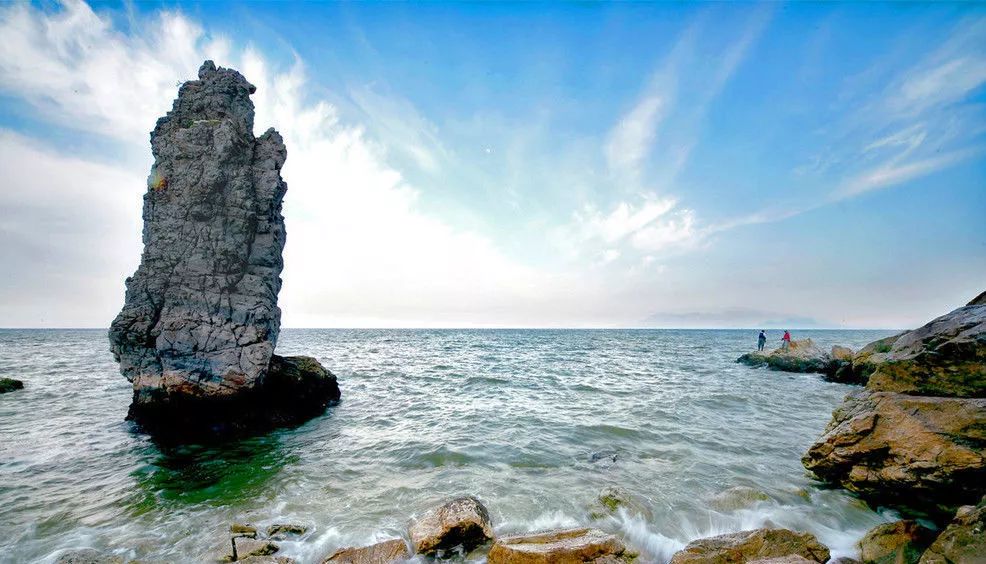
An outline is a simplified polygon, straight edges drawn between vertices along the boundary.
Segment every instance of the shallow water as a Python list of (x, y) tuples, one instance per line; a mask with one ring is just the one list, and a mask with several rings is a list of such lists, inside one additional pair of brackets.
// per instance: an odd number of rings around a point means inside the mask
[[(0, 396), (0, 562), (51, 562), (69, 548), (93, 547), (133, 558), (186, 562), (205, 561), (226, 543), (224, 532), (231, 521), (305, 523), (313, 529), (301, 541), (281, 543), (283, 554), (314, 563), (338, 547), (403, 535), (409, 518), (452, 495), (475, 494), (489, 506), (498, 534), (590, 523), (586, 508), (607, 485), (618, 485), (640, 499), (650, 511), (647, 519), (621, 514), (595, 525), (620, 534), (649, 561), (663, 562), (691, 539), (770, 524), (812, 532), (837, 555), (853, 555), (853, 544), (871, 527), (894, 516), (875, 512), (842, 491), (826, 489), (806, 475), (799, 461), (850, 387), (823, 381), (818, 375), (785, 374), (736, 365), (734, 359), (754, 346), (756, 331), (626, 330), (283, 330), (278, 352), (316, 356), (339, 377), (344, 401), (326, 414), (300, 427), (217, 447), (160, 448), (124, 421), (131, 391), (110, 356), (104, 330), (0, 330), (0, 375), (23, 379), (27, 389)], [(794, 338), (813, 337), (824, 349), (836, 343), (858, 348), (890, 331), (797, 331)], [(727, 509), (712, 498), (733, 486), (752, 486), (771, 498)], [(592, 453), (614, 453), (617, 459), (605, 458), (592, 462)]]

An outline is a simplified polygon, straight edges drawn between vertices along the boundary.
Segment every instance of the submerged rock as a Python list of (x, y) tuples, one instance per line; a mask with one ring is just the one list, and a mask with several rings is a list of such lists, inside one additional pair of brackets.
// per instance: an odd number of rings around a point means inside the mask
[(244, 536), (252, 538), (256, 538), (257, 534), (257, 528), (251, 524), (234, 523), (230, 525), (229, 531), (233, 535), (240, 536)]
[(808, 533), (800, 533), (785, 529), (756, 529), (696, 540), (691, 542), (682, 550), (674, 554), (671, 560), (671, 564), (699, 563), (704, 564), (719, 564), (745, 562), (792, 556), (799, 556), (814, 562), (825, 563), (830, 555), (828, 548), (820, 544), (814, 536)]
[(963, 506), (956, 513), (954, 518), (923, 554), (920, 559), (920, 564), (938, 564), (981, 563), (986, 562), (986, 497), (976, 506)]
[(825, 481), (841, 485), (871, 502), (915, 509), (934, 515), (954, 511), (955, 507), (979, 499), (986, 490), (986, 399), (938, 398), (861, 390), (848, 396), (844, 404), (838, 408), (824, 434), (810, 449), (802, 459), (804, 466)]
[(277, 544), (268, 540), (260, 540), (244, 536), (232, 538), (232, 552), (225, 555), (222, 560), (228, 562), (239, 562), (251, 557), (263, 557), (275, 554), (280, 548)]
[(865, 564), (913, 564), (917, 563), (925, 549), (934, 541), (935, 532), (911, 520), (902, 520), (894, 522), (882, 524), (872, 529), (859, 541), (860, 557)]
[(23, 382), (15, 379), (7, 378), (0, 378), (0, 394), (7, 393), (25, 388)]
[(274, 540), (281, 540), (293, 536), (299, 536), (304, 535), (309, 528), (303, 525), (286, 523), (278, 523), (268, 527), (267, 532), (267, 536)]
[(472, 496), (455, 499), (430, 510), (412, 523), (409, 528), (410, 541), (415, 552), (424, 555), (431, 555), (441, 551), (446, 551), (461, 547), (466, 553), (494, 538), (494, 534), (488, 511), (480, 501)]
[(765, 501), (770, 501), (772, 498), (766, 493), (751, 487), (745, 486), (735, 486), (721, 492), (710, 499), (710, 505), (714, 508), (720, 511), (733, 511), (747, 508), (757, 503)]
[(869, 389), (876, 391), (890, 391), (917, 395), (980, 398), (986, 397), (986, 305), (967, 305), (937, 318), (918, 329), (905, 333), (895, 340), (884, 361), (877, 366), (867, 385)]
[(750, 352), (739, 357), (736, 362), (756, 367), (764, 366), (773, 370), (803, 373), (811, 372), (824, 373), (829, 369), (831, 359), (829, 355), (818, 348), (811, 339), (790, 342), (789, 348), (779, 348), (769, 352)]
[(637, 499), (627, 491), (615, 486), (611, 486), (606, 488), (589, 508), (589, 518), (596, 520), (617, 515), (621, 509), (631, 515), (646, 518), (650, 517), (651, 513), (644, 503)]
[(576, 564), (593, 562), (598, 564), (630, 561), (636, 555), (628, 554), (625, 545), (615, 536), (596, 529), (577, 528), (503, 537), (497, 540), (489, 552), (487, 559), (488, 564)]
[[(157, 122), (150, 139), (155, 160), (144, 199), (143, 255), (136, 273), (128, 279), (125, 305), (109, 329), (110, 346), (124, 376), (133, 383), (133, 401), (128, 417), (151, 433), (176, 437), (248, 432), (296, 422), (312, 416), (339, 395), (334, 377), (310, 359), (278, 359), (273, 354), (279, 330), (280, 311), (277, 306), (285, 233), (281, 204), (287, 187), (279, 174), (287, 153), (280, 135), (271, 128), (259, 138), (253, 136), (254, 108), (249, 96), (256, 90), (240, 73), (205, 62), (199, 70), (199, 79), (183, 83), (171, 111)], [(278, 370), (300, 371), (308, 380), (301, 386), (294, 377), (278, 377)], [(293, 396), (293, 402), (267, 401), (272, 396)]]
[(368, 546), (343, 548), (336, 551), (331, 555), (323, 560), (323, 564), (388, 564), (409, 559), (411, 554), (404, 539), (392, 539)]
[(60, 556), (55, 562), (55, 564), (123, 564), (125, 560), (121, 557), (103, 553), (94, 549), (83, 549), (68, 552)]

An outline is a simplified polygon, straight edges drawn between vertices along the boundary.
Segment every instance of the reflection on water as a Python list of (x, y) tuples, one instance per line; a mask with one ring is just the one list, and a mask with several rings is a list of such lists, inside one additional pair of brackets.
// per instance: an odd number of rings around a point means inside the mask
[[(284, 330), (278, 352), (315, 355), (339, 376), (344, 398), (329, 414), (295, 428), (219, 446), (161, 448), (124, 422), (131, 391), (110, 357), (104, 331), (1, 331), (0, 373), (24, 380), (27, 389), (0, 397), (0, 562), (53, 561), (62, 549), (88, 547), (113, 551), (124, 557), (178, 561), (201, 560), (223, 545), (223, 531), (231, 521), (294, 521), (313, 529), (301, 542), (284, 542), (281, 551), (304, 562), (316, 562), (337, 547), (403, 534), (408, 518), (451, 495), (476, 494), (488, 505), (500, 534), (589, 523), (588, 508), (602, 489), (616, 484), (640, 499), (650, 514), (646, 519), (622, 514), (595, 524), (619, 533), (653, 560), (662, 561), (693, 538), (770, 524), (811, 531), (837, 555), (852, 553), (855, 540), (889, 515), (876, 514), (842, 491), (821, 488), (807, 476), (798, 461), (849, 388), (811, 375), (785, 374), (741, 367), (732, 360), (755, 345), (756, 331), (598, 331)], [(823, 347), (840, 344), (858, 347), (888, 332), (820, 331), (795, 334), (796, 339), (811, 335)], [(724, 507), (717, 496), (738, 485), (762, 492), (747, 503)]]

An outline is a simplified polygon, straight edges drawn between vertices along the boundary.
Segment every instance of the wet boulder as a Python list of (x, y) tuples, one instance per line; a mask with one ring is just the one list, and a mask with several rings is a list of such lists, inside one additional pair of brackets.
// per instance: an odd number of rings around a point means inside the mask
[(913, 564), (917, 563), (922, 554), (934, 539), (936, 533), (912, 520), (901, 520), (894, 522), (882, 524), (870, 530), (859, 542), (860, 556), (864, 564)]
[(268, 527), (267, 532), (267, 537), (276, 540), (282, 540), (291, 537), (299, 537), (303, 535), (308, 531), (308, 527), (300, 524), (284, 523), (277, 523)]
[(816, 564), (816, 561), (808, 559), (798, 555), (787, 555), (789, 556), (761, 559), (752, 561), (748, 564)]
[(695, 540), (673, 555), (670, 564), (720, 564), (744, 562), (792, 556), (798, 556), (814, 562), (824, 563), (829, 559), (830, 553), (827, 547), (820, 544), (813, 535), (784, 529), (756, 529)]
[(598, 564), (624, 562), (631, 560), (635, 555), (628, 552), (623, 542), (615, 536), (596, 529), (576, 528), (502, 537), (498, 539), (490, 550), (487, 559), (488, 564), (567, 564), (594, 563)]
[(480, 501), (473, 497), (462, 497), (450, 501), (438, 507), (432, 509), (413, 521), (409, 528), (410, 541), (415, 552), (424, 555), (431, 555), (461, 547), (466, 553), (494, 538), (494, 534), (488, 511)]
[(323, 564), (387, 564), (408, 560), (412, 556), (404, 539), (391, 539), (368, 546), (343, 548), (336, 551), (331, 555), (323, 560)]
[(976, 506), (963, 506), (956, 513), (954, 518), (923, 554), (920, 559), (920, 564), (946, 564), (986, 562), (986, 497)]
[(803, 465), (824, 481), (840, 485), (873, 503), (912, 509), (934, 515), (951, 514), (957, 507), (979, 499), (986, 490), (986, 399), (926, 397), (862, 390), (849, 395), (833, 416), (823, 435), (802, 458)]
[(630, 515), (646, 518), (651, 517), (651, 512), (644, 503), (622, 488), (615, 486), (605, 488), (589, 508), (589, 518), (596, 520), (618, 515), (621, 510)]
[(0, 378), (0, 394), (16, 391), (24, 388), (23, 382), (19, 380), (8, 378)]
[(277, 544), (269, 540), (257, 539), (246, 536), (234, 536), (231, 540), (231, 552), (227, 552), (220, 560), (226, 562), (239, 562), (251, 557), (266, 557), (275, 554), (280, 548)]
[(772, 499), (768, 494), (755, 488), (747, 486), (734, 486), (715, 495), (709, 501), (710, 505), (718, 511), (733, 511), (747, 508), (760, 502), (769, 501)]
[(125, 560), (121, 557), (104, 553), (94, 549), (83, 549), (81, 550), (76, 550), (65, 553), (60, 556), (55, 560), (55, 564), (123, 564)]

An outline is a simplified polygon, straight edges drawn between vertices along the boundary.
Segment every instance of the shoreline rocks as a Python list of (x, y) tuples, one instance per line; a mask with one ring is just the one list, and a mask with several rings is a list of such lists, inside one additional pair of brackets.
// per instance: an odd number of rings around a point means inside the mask
[(919, 564), (948, 564), (968, 562), (986, 561), (986, 496), (975, 506), (963, 506), (956, 513), (954, 518), (921, 556)]
[(934, 531), (920, 525), (912, 520), (902, 520), (894, 522), (882, 524), (870, 530), (859, 542), (860, 558), (864, 563), (883, 564), (916, 564), (927, 547), (931, 544), (935, 537)]
[(461, 547), (466, 553), (495, 537), (488, 511), (480, 501), (473, 497), (462, 497), (450, 501), (438, 507), (432, 509), (413, 521), (409, 527), (408, 531), (413, 551), (427, 556)]
[(0, 378), (0, 394), (7, 393), (23, 389), (24, 385), (22, 381), (10, 378)]
[(125, 304), (109, 330), (110, 347), (123, 375), (133, 384), (134, 395), (128, 417), (149, 433), (180, 441), (232, 434), (246, 434), (301, 422), (319, 413), (340, 395), (335, 378), (312, 358), (274, 356), (281, 316), (276, 300), (280, 289), (285, 229), (281, 208), (287, 186), (279, 174), (287, 156), (282, 137), (272, 128), (258, 138), (253, 136), (254, 108), (250, 96), (256, 89), (239, 72), (204, 62), (197, 79), (183, 83), (170, 113), (159, 119), (150, 137), (154, 159), (144, 199), (143, 252), (138, 270), (128, 279)]
[(841, 486), (860, 495), (864, 500), (941, 520), (949, 518), (957, 507), (978, 501), (986, 492), (986, 307), (974, 301), (932, 321), (918, 329), (872, 343), (860, 351), (875, 368), (864, 390), (850, 394), (836, 412), (823, 434), (802, 458), (803, 465), (821, 480)]
[(322, 564), (334, 563), (339, 564), (387, 564), (404, 561), (411, 557), (411, 553), (403, 539), (393, 539), (362, 547), (349, 547), (339, 549), (323, 560)]
[(499, 537), (490, 550), (487, 559), (488, 564), (575, 564), (584, 563), (613, 564), (632, 561), (637, 555), (629, 554), (623, 542), (615, 536), (597, 529), (581, 528), (559, 530)]
[(758, 351), (747, 353), (739, 357), (735, 362), (754, 367), (766, 367), (772, 370), (801, 373), (807, 373), (812, 372), (825, 373), (831, 362), (831, 357), (819, 349), (811, 339), (791, 341), (789, 348), (778, 348), (771, 351)]
[(683, 549), (673, 555), (670, 564), (721, 564), (762, 560), (796, 556), (815, 562), (823, 563), (829, 560), (830, 554), (828, 548), (823, 545), (810, 533), (801, 533), (785, 529), (771, 529), (763, 528), (699, 539), (691, 542)]

